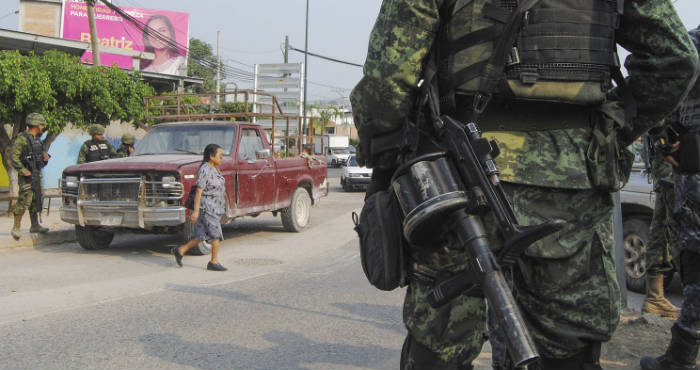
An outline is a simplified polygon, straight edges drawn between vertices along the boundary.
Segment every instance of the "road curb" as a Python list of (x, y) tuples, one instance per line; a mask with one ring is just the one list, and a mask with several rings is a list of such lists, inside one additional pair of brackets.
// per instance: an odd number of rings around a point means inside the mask
[(6, 249), (23, 248), (36, 248), (51, 245), (72, 242), (76, 241), (75, 232), (73, 229), (64, 229), (60, 230), (50, 231), (46, 234), (30, 233), (23, 231), (20, 239), (16, 240), (8, 233), (0, 233), (0, 250)]

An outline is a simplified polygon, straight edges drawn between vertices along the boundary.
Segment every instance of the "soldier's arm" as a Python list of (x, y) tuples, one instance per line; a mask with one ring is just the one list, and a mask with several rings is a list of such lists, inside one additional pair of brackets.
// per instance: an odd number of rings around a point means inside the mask
[(11, 156), (11, 161), (12, 167), (20, 173), (24, 173), (30, 170), (22, 164), (21, 157), (23, 152), (28, 143), (24, 136), (18, 136), (15, 140), (12, 147)]
[(116, 150), (112, 144), (108, 141), (106, 141), (109, 151), (110, 152), (109, 157), (110, 159), (115, 158), (120, 158), (121, 156)]
[(360, 138), (360, 145), (358, 149), (358, 159), (363, 163), (371, 159), (368, 152), (369, 142), (372, 137), (399, 129), (412, 111), (418, 82), (425, 59), (437, 31), (439, 16), (438, 4), (442, 1), (430, 0), (384, 0), (381, 6), (380, 12), (370, 36), (367, 58), (364, 67), (363, 77), (350, 95), (353, 109), (354, 119)]
[(79, 164), (85, 163), (87, 154), (87, 148), (88, 150), (87, 144), (84, 143), (81, 147), (79, 153), (77, 161), (78, 165)]
[(627, 81), (637, 105), (638, 113), (630, 139), (636, 138), (652, 127), (659, 124), (661, 120), (674, 110), (685, 96), (698, 74), (698, 54), (670, 0), (626, 0), (621, 25), (617, 35), (617, 42), (631, 53), (624, 64), (630, 74)]

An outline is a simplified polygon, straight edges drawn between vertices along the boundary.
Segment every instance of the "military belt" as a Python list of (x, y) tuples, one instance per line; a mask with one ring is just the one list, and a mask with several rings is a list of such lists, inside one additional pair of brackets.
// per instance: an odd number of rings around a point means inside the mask
[[(512, 101), (508, 102), (492, 101), (487, 108), (479, 117), (478, 122), (475, 122), (482, 131), (543, 131), (591, 127), (592, 117), (595, 109), (590, 106), (551, 102), (533, 101)], [(456, 100), (457, 111), (456, 118), (463, 122), (471, 121), (472, 109), (473, 96), (457, 95)], [(467, 109), (460, 109), (460, 107), (470, 107)]]

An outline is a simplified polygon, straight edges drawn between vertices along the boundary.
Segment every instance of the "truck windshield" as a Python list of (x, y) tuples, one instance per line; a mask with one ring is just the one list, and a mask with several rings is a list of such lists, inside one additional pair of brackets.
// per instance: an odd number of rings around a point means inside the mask
[(349, 154), (349, 150), (346, 148), (332, 148), (331, 150), (333, 154)]
[(235, 126), (191, 125), (177, 125), (179, 126), (171, 125), (154, 127), (140, 142), (133, 155), (172, 154), (180, 154), (184, 153), (195, 154), (202, 154), (204, 149), (208, 144), (213, 143), (220, 145), (224, 155), (230, 155), (235, 137)]

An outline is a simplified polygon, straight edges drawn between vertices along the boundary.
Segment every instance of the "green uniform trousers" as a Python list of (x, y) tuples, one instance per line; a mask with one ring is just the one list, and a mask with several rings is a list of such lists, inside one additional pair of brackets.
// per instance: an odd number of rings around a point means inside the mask
[[(540, 355), (552, 358), (566, 358), (577, 354), (592, 342), (608, 341), (619, 323), (620, 305), (620, 292), (616, 275), (612, 229), (613, 204), (610, 194), (592, 190), (577, 190), (548, 188), (503, 183), (520, 225), (534, 225), (549, 219), (562, 219), (569, 222), (565, 229), (532, 245), (513, 270), (514, 293)], [(483, 299), (473, 297), (461, 296), (442, 307), (435, 309), (427, 303), (427, 293), (431, 284), (412, 279), (407, 290), (404, 305), (404, 322), (410, 334), (421, 344), (439, 356), (448, 369), (457, 369), (461, 364), (473, 362), (487, 338), (485, 324), (485, 304)], [(412, 248), (412, 257), (421, 263), (438, 270), (458, 271), (466, 266), (466, 257), (461, 251), (436, 245), (432, 250)], [(502, 243), (495, 218), (487, 214), (484, 224), (489, 235), (493, 250), (499, 249)]]
[(35, 193), (31, 186), (31, 176), (23, 176), (22, 174), (18, 174), (19, 193), (17, 202), (14, 209), (13, 214), (16, 216), (22, 216), (27, 208), (30, 214), (38, 213), (40, 211), (37, 206), (35, 200)]

